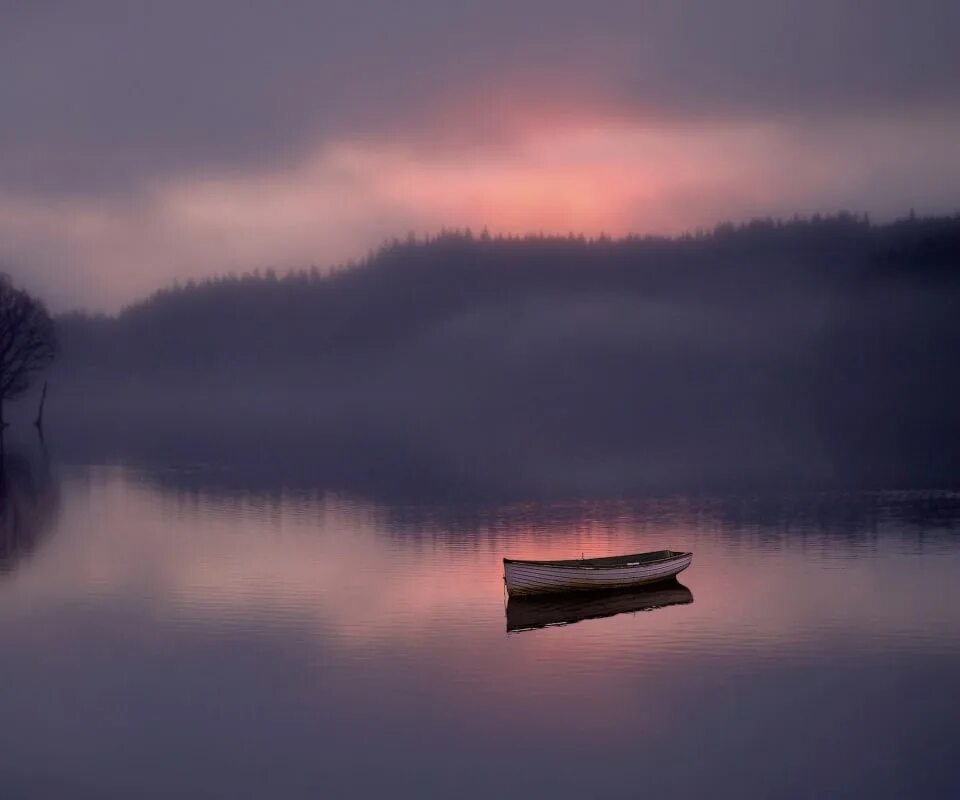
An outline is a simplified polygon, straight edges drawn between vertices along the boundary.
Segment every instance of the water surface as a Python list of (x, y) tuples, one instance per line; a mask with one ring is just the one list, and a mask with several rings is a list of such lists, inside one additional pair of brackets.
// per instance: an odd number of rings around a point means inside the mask
[[(499, 504), (387, 504), (321, 491), (230, 486), (215, 469), (146, 470), (120, 466), (51, 466), (35, 459), (8, 467), (0, 555), (0, 794), (5, 798), (228, 797), (232, 798), (514, 796), (625, 798), (656, 792), (665, 797), (960, 797), (960, 716), (954, 696), (960, 661), (960, 495), (942, 492), (666, 497), (611, 501), (580, 500)], [(661, 598), (620, 598), (599, 611), (573, 604), (531, 611), (511, 626), (502, 586), (501, 557), (603, 555), (663, 548), (691, 549), (695, 564)]]

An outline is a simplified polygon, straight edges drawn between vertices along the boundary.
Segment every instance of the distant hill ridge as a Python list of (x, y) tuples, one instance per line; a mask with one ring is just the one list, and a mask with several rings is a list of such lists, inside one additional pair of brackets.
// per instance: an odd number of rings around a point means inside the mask
[(640, 297), (689, 297), (708, 303), (728, 304), (748, 292), (765, 296), (808, 290), (845, 295), (886, 280), (922, 284), (960, 279), (960, 215), (909, 219), (879, 226), (851, 214), (787, 221), (757, 220), (738, 226), (724, 224), (711, 231), (673, 237), (585, 238), (581, 236), (496, 237), (449, 231), (431, 239), (389, 243), (363, 261), (324, 273), (315, 268), (278, 275), (273, 270), (212, 278), (164, 289), (112, 316), (67, 313), (59, 319), (68, 358), (120, 367), (172, 365), (199, 366), (249, 354), (281, 357), (330, 355), (391, 344), (435, 322), (474, 308), (535, 296), (613, 294)]

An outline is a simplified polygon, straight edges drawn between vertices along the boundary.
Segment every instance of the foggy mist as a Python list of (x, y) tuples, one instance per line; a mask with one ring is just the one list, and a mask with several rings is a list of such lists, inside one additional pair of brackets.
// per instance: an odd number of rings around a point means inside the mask
[(678, 238), (585, 239), (573, 237), (497, 238), (460, 233), (388, 245), (364, 262), (334, 272), (266, 273), (218, 279), (163, 291), (111, 317), (70, 314), (59, 318), (63, 356), (51, 378), (50, 423), (62, 448), (91, 449), (146, 460), (217, 463), (356, 490), (473, 493), (616, 493), (677, 487), (930, 485), (959, 476), (955, 454), (943, 444), (960, 432), (954, 359), (960, 339), (957, 317), (960, 218), (910, 219), (880, 227), (851, 215), (786, 222), (764, 221)]

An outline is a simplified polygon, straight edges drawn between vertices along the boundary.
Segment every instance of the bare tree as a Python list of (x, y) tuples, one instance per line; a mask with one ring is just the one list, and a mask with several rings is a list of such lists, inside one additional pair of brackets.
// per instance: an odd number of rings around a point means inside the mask
[(48, 366), (56, 355), (57, 347), (54, 324), (44, 304), (23, 290), (15, 287), (8, 275), (0, 273), (0, 433), (5, 425), (3, 414), (3, 402), (17, 398), (28, 389), (35, 374)]

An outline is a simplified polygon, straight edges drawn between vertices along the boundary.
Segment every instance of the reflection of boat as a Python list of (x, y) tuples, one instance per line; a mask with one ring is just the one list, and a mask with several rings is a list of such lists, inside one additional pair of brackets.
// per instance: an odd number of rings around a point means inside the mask
[(609, 591), (587, 594), (556, 594), (532, 597), (511, 597), (506, 608), (507, 632), (513, 632), (574, 623), (583, 620), (606, 617), (629, 612), (647, 611), (674, 605), (688, 604), (694, 602), (690, 589), (675, 581), (645, 588)]
[(634, 587), (672, 578), (689, 566), (692, 560), (692, 553), (664, 550), (638, 554), (587, 559), (540, 561), (517, 560), (504, 558), (504, 578), (509, 596), (517, 596), (555, 592), (624, 588)]

